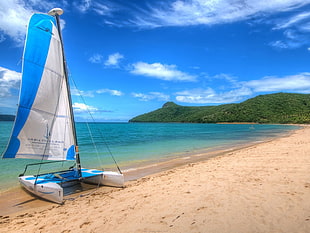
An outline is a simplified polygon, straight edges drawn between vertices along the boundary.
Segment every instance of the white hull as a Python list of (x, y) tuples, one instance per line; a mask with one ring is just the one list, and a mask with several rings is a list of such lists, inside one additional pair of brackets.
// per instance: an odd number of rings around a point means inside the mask
[[(101, 171), (93, 169), (82, 169), (82, 179), (77, 179), (65, 178), (64, 177), (62, 181), (57, 174), (55, 175), (51, 174), (39, 176), (37, 180), (35, 176), (20, 176), (19, 179), (21, 186), (31, 193), (43, 199), (51, 201), (60, 204), (64, 202), (64, 192), (63, 188), (70, 186), (79, 182), (83, 182), (97, 185), (101, 185), (117, 187), (124, 187), (124, 175), (116, 172), (106, 171)], [(52, 175), (55, 178), (51, 178)]]
[[(76, 131), (74, 121), (72, 103), (70, 95), (70, 90), (60, 26), (59, 17), (63, 12), (60, 8), (55, 8), (47, 14), (37, 13), (32, 15), (29, 22), (23, 58), (23, 68), (19, 102), (12, 134), (3, 158), (17, 158), (58, 161), (76, 161), (77, 167), (80, 167), (80, 161), (77, 144)], [(63, 203), (64, 188), (76, 183), (82, 182), (119, 187), (124, 185), (124, 176), (115, 172), (101, 171), (94, 169), (69, 170), (56, 172), (48, 174), (42, 174), (35, 176), (20, 176), (19, 181), (24, 188), (35, 195), (44, 199), (58, 203)], [(27, 165), (23, 174), (27, 171)]]
[[(18, 178), (21, 185), (21, 186), (31, 193), (43, 199), (58, 203), (60, 204), (63, 203), (63, 189), (59, 184), (50, 182), (42, 184), (34, 184), (35, 180), (35, 176), (22, 176)], [(27, 180), (30, 179), (31, 177), (31, 180)]]
[[(97, 175), (98, 176), (85, 177), (85, 180), (84, 178), (83, 182), (93, 184), (98, 184), (106, 186), (120, 187), (124, 187), (124, 175), (116, 172), (108, 171), (102, 171), (102, 172)], [(92, 170), (90, 169), (86, 169), (91, 172)], [(83, 172), (83, 176), (85, 173), (86, 172)]]

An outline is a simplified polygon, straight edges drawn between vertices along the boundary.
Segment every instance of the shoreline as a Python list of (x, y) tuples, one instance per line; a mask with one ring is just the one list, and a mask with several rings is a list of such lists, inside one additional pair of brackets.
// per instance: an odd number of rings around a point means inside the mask
[(66, 201), (64, 205), (50, 204), (41, 206), (5, 216), (0, 216), (0, 227), (5, 232), (78, 232), (197, 232), (238, 232), (242, 233), (251, 232), (310, 232), (310, 126), (305, 126), (279, 138), (229, 151), (203, 161), (191, 162), (132, 181), (127, 182), (124, 189), (102, 187), (88, 195), (80, 197), (74, 200)]
[[(142, 151), (141, 155), (131, 157), (133, 160), (126, 158), (126, 153), (121, 154), (120, 158), (117, 162), (122, 171), (131, 170), (134, 168), (142, 167), (171, 160), (180, 157), (190, 157), (194, 153), (207, 153), (228, 148), (229, 149), (233, 147), (241, 147), (249, 144), (256, 140), (259, 141), (266, 141), (266, 138), (262, 138), (258, 139), (245, 137), (233, 141), (226, 138), (219, 146), (216, 142), (201, 141), (197, 144), (189, 144), (190, 146), (181, 147), (183, 144), (186, 145), (188, 141), (191, 143), (191, 139), (186, 136), (185, 141), (178, 147), (178, 145), (174, 146), (170, 146), (170, 148), (178, 148), (170, 150), (169, 148), (155, 150), (151, 148), (152, 153), (146, 153), (145, 157), (143, 151), (149, 148), (144, 148), (140, 150), (136, 148), (137, 152)], [(19, 187), (17, 177), (23, 170), (27, 164), (32, 162), (20, 159), (15, 162), (10, 162), (8, 158), (3, 164), (1, 164), (2, 171), (0, 175), (2, 179), (2, 185), (0, 189), (0, 194), (14, 188)], [(107, 163), (98, 162), (94, 163), (95, 160), (90, 158), (91, 163), (85, 166), (85, 168), (94, 168), (100, 170), (107, 170), (117, 171), (116, 167), (113, 161), (111, 160)], [(276, 138), (291, 132), (301, 125), (292, 125), (294, 129), (289, 129), (289, 132), (277, 132), (278, 135), (271, 135), (267, 140), (271, 138)], [(135, 154), (135, 149), (128, 147), (131, 151), (130, 154)], [(255, 133), (256, 126), (255, 129), (249, 128), (251, 133), (253, 129)], [(10, 163), (16, 168), (12, 170)], [(159, 143), (156, 148), (162, 148)], [(9, 168), (9, 172), (3, 172)], [(261, 133), (259, 137), (263, 137)], [(230, 125), (234, 125), (232, 122)], [(208, 138), (204, 139), (208, 141)], [(252, 140), (250, 142), (246, 140)], [(2, 143), (6, 144), (6, 141)], [(245, 131), (247, 131), (246, 127)], [(90, 155), (86, 155), (86, 157)], [(259, 136), (259, 129), (258, 134)]]
[[(301, 128), (284, 133), (275, 137), (268, 137), (261, 139), (262, 140), (238, 144), (233, 146), (222, 146), (210, 149), (208, 148), (200, 149), (193, 152), (185, 152), (181, 153), (177, 156), (173, 156), (156, 160), (144, 161), (133, 167), (128, 167), (123, 170), (126, 184), (148, 176), (153, 175), (193, 163), (206, 161), (212, 158), (243, 149), (256, 145), (263, 144), (275, 140), (279, 138), (288, 137), (304, 127), (308, 127), (303, 125), (299, 125)], [(34, 209), (58, 204), (37, 198), (22, 188), (18, 185), (7, 190), (0, 192), (0, 216), (10, 215), (14, 215)], [(86, 195), (89, 193), (97, 191), (97, 188), (94, 186), (83, 184), (83, 190), (71, 195), (65, 196), (65, 199), (73, 199), (82, 195)], [(101, 186), (100, 189), (110, 190), (115, 188)]]

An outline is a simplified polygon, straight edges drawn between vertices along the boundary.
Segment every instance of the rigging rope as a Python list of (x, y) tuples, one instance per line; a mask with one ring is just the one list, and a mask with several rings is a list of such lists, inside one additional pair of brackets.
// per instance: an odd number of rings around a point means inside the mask
[(99, 181), (95, 189), (92, 191), (82, 194), (75, 196), (77, 197), (72, 197), (66, 198), (63, 200), (68, 201), (73, 201), (81, 197), (87, 196), (91, 195), (99, 190), (100, 185), (100, 181)]
[[(101, 130), (97, 127), (96, 129), (98, 130), (100, 138), (102, 139), (107, 149), (109, 154), (113, 160), (120, 174), (122, 174), (122, 172), (116, 160), (111, 151), (109, 146), (108, 145), (107, 141), (106, 141), (104, 136)], [(87, 106), (86, 102), (79, 89), (78, 89), (76, 84), (73, 78), (71, 77), (70, 77), (74, 85), (74, 86), (78, 93), (84, 105)], [(95, 149), (97, 153), (97, 157), (99, 158), (99, 153), (98, 151), (92, 135), (91, 130), (87, 121), (86, 124), (90, 134), (92, 142), (94, 145)], [(89, 114), (91, 119), (93, 123), (97, 123), (96, 122), (94, 118), (93, 115), (89, 109), (90, 108), (86, 108), (88, 113)]]

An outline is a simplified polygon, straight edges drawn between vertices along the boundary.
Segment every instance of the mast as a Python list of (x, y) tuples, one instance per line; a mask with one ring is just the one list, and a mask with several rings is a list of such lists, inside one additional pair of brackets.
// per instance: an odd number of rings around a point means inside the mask
[(60, 21), (59, 16), (63, 14), (63, 10), (60, 8), (54, 8), (48, 12), (48, 15), (54, 16), (56, 19), (57, 27), (61, 44), (61, 47), (63, 55), (63, 63), (65, 79), (67, 84), (67, 89), (69, 104), (70, 113), (71, 117), (72, 128), (75, 142), (76, 162), (77, 170), (80, 177), (82, 176), (81, 169), (80, 158), (79, 154), (77, 138), (73, 110), (72, 105), (72, 101), (70, 89), (69, 80), (68, 76), (67, 65), (65, 57), (64, 48), (63, 43), (61, 30), (60, 25)]

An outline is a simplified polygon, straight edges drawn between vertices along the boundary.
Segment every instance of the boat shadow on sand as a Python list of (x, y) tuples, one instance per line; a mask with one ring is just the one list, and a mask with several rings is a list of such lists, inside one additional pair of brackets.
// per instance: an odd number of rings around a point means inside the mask
[[(64, 188), (63, 189), (63, 193), (65, 202), (66, 201), (72, 201), (79, 197), (89, 195), (95, 192), (100, 186), (98, 186), (94, 190), (95, 185), (88, 184), (84, 183), (77, 183)], [(29, 199), (17, 203), (12, 206), (16, 207), (24, 205), (39, 200), (51, 203), (55, 202), (51, 201), (39, 197), (26, 189), (22, 187), (20, 188), (25, 191), (26, 191), (26, 195), (30, 198)]]

